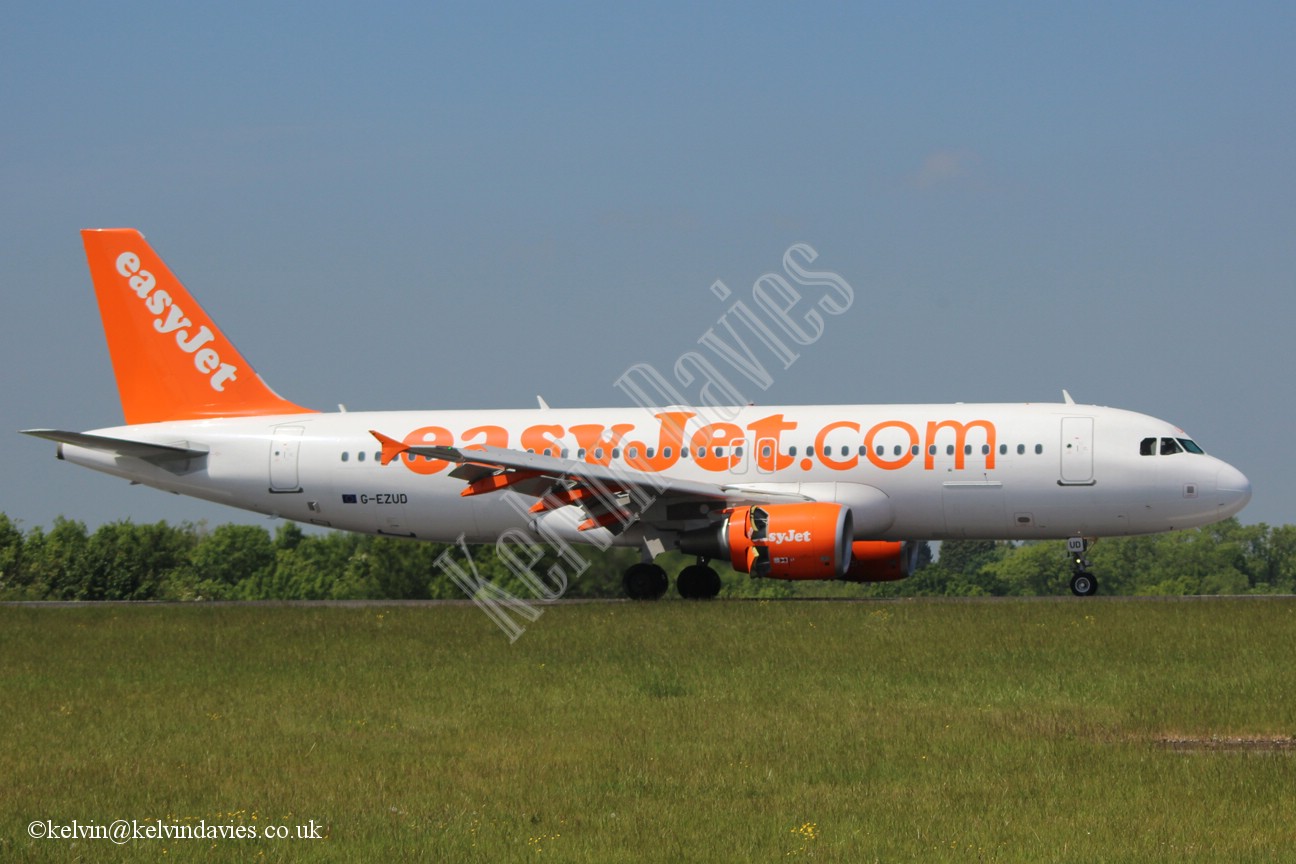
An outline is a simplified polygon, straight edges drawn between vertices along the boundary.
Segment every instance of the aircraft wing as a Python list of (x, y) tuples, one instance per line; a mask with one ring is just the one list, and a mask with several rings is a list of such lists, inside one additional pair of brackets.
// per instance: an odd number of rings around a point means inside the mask
[(581, 531), (603, 526), (617, 534), (649, 512), (655, 517), (651, 521), (677, 522), (705, 518), (709, 513), (746, 504), (804, 502), (814, 500), (804, 495), (691, 480), (485, 445), (462, 447), (411, 445), (371, 430), (371, 434), (382, 444), (381, 464), (386, 465), (401, 455), (420, 456), (458, 464), (448, 475), (467, 482), (461, 496), (484, 494), (507, 489), (538, 499), (530, 511), (538, 513), (575, 503), (586, 511), (588, 518), (580, 525)]

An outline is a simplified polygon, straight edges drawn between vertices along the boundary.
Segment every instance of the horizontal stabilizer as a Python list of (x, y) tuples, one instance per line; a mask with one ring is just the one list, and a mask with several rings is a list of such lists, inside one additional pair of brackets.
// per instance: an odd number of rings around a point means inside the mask
[(91, 434), (49, 429), (21, 430), (26, 434), (60, 443), (143, 460), (178, 474), (186, 473), (194, 468), (192, 461), (207, 456), (207, 448), (196, 448), (191, 445), (163, 445)]

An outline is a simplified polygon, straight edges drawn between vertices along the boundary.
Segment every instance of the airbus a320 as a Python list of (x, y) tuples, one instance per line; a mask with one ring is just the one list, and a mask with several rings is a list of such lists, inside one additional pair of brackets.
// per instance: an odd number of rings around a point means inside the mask
[(1091, 539), (1204, 526), (1238, 513), (1252, 496), (1249, 480), (1170, 423), (1135, 412), (1073, 403), (836, 405), (711, 408), (661, 407), (464, 411), (320, 412), (294, 404), (271, 390), (135, 229), (84, 230), (83, 238), (126, 424), (83, 432), (33, 428), (26, 433), (58, 442), (58, 458), (137, 483), (278, 517), (345, 530), (425, 540), (496, 544), (506, 534), (559, 545), (629, 546), (640, 550), (642, 559), (623, 574), (630, 598), (657, 599), (669, 588), (669, 576), (653, 559), (673, 549), (697, 559), (676, 576), (677, 592), (688, 598), (713, 598), (722, 584), (710, 561), (722, 561), (753, 577), (796, 580), (883, 581), (908, 575), (920, 541), (961, 538), (1020, 539), (1068, 538), (1073, 557), (1072, 592), (1084, 596), (1098, 589), (1084, 554)]

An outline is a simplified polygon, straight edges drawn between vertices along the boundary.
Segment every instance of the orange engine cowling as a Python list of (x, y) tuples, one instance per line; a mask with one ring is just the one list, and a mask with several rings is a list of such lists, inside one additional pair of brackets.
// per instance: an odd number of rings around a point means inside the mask
[(728, 558), (736, 570), (753, 575), (784, 579), (845, 579), (851, 562), (852, 518), (850, 509), (839, 504), (812, 502), (780, 505), (747, 506), (734, 508), (719, 526), (685, 534), (680, 539), (680, 549), (686, 553), (712, 558)]
[(910, 555), (905, 543), (881, 541), (855, 541), (851, 547), (851, 565), (842, 579), (854, 582), (876, 582), (900, 580), (909, 575)]

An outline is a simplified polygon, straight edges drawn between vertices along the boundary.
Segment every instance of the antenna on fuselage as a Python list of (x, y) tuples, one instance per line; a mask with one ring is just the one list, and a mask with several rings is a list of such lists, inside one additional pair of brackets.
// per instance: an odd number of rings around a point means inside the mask
[(1067, 390), (1063, 388), (1063, 395), (1065, 404), (1072, 405), (1076, 404), (1074, 400)]

